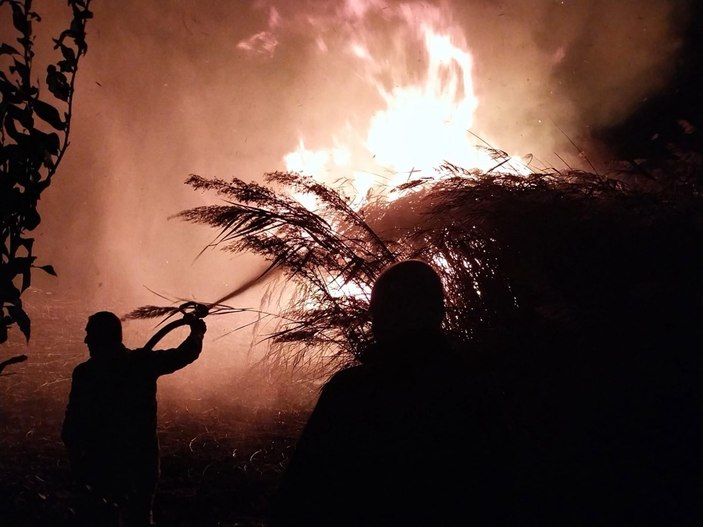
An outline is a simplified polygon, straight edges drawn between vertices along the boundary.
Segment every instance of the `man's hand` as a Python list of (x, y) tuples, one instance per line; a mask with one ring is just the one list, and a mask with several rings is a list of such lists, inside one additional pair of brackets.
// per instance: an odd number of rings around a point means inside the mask
[(193, 317), (193, 318), (189, 323), (192, 335), (198, 336), (202, 338), (207, 331), (207, 327), (204, 320)]

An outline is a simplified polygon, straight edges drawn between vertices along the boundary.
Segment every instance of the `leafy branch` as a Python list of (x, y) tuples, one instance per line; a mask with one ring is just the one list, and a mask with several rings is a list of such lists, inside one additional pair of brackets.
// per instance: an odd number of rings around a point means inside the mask
[(0, 96), (0, 218), (0, 233), (2, 237), (0, 269), (0, 294), (3, 322), (0, 326), (0, 344), (7, 340), (9, 327), (16, 324), (28, 340), (31, 333), (30, 318), (22, 306), (21, 295), (30, 286), (32, 269), (37, 268), (55, 276), (52, 265), (37, 266), (33, 251), (34, 239), (26, 234), (38, 226), (41, 220), (37, 207), (41, 194), (50, 184), (69, 145), (76, 77), (79, 60), (87, 51), (85, 28), (88, 20), (93, 16), (89, 8), (91, 0), (67, 0), (72, 14), (70, 26), (53, 39), (54, 49), (59, 51), (60, 59), (46, 67), (45, 86), (49, 93), (43, 93), (40, 83), (34, 80), (34, 24), (41, 22), (41, 17), (32, 7), (32, 0), (0, 0), (0, 8), (8, 9), (16, 35), (14, 43), (0, 42)]

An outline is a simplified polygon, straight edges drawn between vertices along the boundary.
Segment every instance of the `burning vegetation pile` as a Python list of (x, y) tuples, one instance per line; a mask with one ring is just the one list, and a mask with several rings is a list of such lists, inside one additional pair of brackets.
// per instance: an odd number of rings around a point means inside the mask
[(343, 193), (296, 172), (267, 173), (266, 185), (234, 179), (230, 182), (191, 176), (187, 182), (196, 189), (218, 193), (226, 202), (182, 211), (177, 217), (220, 229), (214, 245), (233, 253), (252, 252), (271, 262), (267, 274), (284, 276), (289, 291), (295, 285), (288, 307), (280, 313), (281, 326), (271, 336), (271, 359), (290, 365), (313, 365), (320, 373), (363, 358), (363, 351), (371, 340), (366, 312), (371, 283), (390, 262), (419, 257), (433, 264), (442, 274), (447, 292), (448, 312), (446, 327), (466, 353), (488, 352), (519, 342), (526, 334), (551, 328), (578, 340), (600, 333), (602, 337), (653, 331), (653, 327), (690, 327), (700, 321), (703, 211), (696, 178), (701, 172), (682, 165), (677, 172), (643, 176), (621, 171), (606, 176), (578, 170), (537, 172), (526, 175), (468, 170), (444, 162), (432, 178), (417, 178), (385, 192), (369, 194), (364, 205), (355, 210)]

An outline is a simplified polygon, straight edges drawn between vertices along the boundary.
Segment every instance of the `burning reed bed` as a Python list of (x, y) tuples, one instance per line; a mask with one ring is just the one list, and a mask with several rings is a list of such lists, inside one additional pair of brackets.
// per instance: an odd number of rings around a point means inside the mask
[(578, 339), (598, 328), (616, 331), (616, 326), (632, 331), (646, 322), (664, 326), (673, 322), (692, 323), (700, 315), (702, 247), (701, 162), (699, 158), (649, 169), (617, 170), (605, 175), (575, 170), (534, 172), (527, 175), (499, 172), (508, 158), (496, 151), (496, 169), (491, 172), (468, 170), (444, 162), (431, 177), (416, 177), (397, 187), (368, 194), (362, 207), (355, 207), (345, 194), (298, 173), (278, 172), (266, 174), (266, 184), (248, 183), (236, 178), (229, 182), (192, 175), (186, 182), (197, 190), (217, 193), (225, 203), (186, 210), (176, 216), (191, 222), (210, 225), (220, 233), (212, 245), (228, 252), (258, 254), (271, 264), (261, 279), (270, 279), (271, 290), (261, 303), (281, 306), (283, 288), (287, 291), (277, 330), (268, 335), (272, 347), (267, 357), (274, 366), (312, 367), (322, 378), (341, 366), (361, 360), (371, 340), (366, 312), (371, 284), (385, 266), (397, 260), (420, 257), (435, 265), (442, 275), (447, 293), (448, 313), (445, 329), (471, 354), (494, 347), (510, 335), (547, 325), (569, 331)]

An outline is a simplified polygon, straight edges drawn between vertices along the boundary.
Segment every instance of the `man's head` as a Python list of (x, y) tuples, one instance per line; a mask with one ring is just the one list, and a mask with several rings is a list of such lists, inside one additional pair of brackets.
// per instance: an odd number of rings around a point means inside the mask
[(84, 341), (87, 344), (91, 357), (99, 356), (109, 352), (122, 345), (122, 325), (120, 319), (114, 313), (106, 311), (102, 311), (94, 314), (89, 317), (86, 327), (86, 335)]
[(370, 305), (373, 332), (376, 340), (380, 342), (408, 337), (431, 330), (439, 330), (445, 314), (443, 286), (439, 276), (431, 266), (421, 260), (407, 260), (392, 265), (379, 276), (372, 289)]

